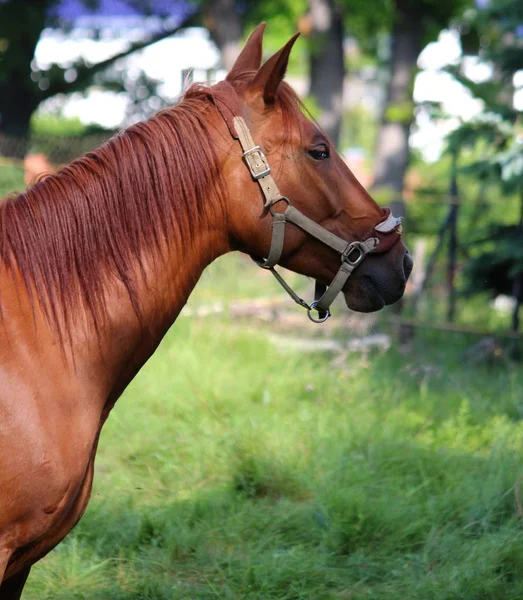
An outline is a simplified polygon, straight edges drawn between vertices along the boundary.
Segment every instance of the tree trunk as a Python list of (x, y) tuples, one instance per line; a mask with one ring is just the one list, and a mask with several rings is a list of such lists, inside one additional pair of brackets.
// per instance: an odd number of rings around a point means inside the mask
[(73, 82), (66, 81), (63, 76), (64, 69), (54, 66), (47, 74), (47, 88), (41, 89), (31, 78), (31, 65), (40, 35), (46, 24), (47, 11), (56, 0), (8, 0), (4, 1), (0, 0), (0, 42), (4, 40), (6, 48), (2, 54), (2, 47), (0, 43), (0, 154), (14, 158), (23, 158), (26, 151), (31, 116), (41, 101), (60, 93), (67, 93), (84, 90), (91, 84), (94, 76), (112, 65), (118, 60), (176, 33), (185, 27), (192, 25), (199, 16), (201, 9), (185, 17), (183, 21), (174, 27), (162, 30), (146, 39), (133, 43), (125, 50), (101, 62), (89, 66), (82, 61), (75, 65), (77, 76)]
[(244, 27), (241, 16), (239, 12), (236, 0), (213, 0), (209, 3), (207, 13), (204, 23), (206, 27), (209, 31), (212, 39), (219, 48), (221, 55), (221, 66), (229, 72), (240, 52), (241, 48), (240, 44), (243, 34)]
[(0, 58), (0, 133), (10, 137), (9, 143), (3, 143), (2, 154), (16, 158), (23, 158), (29, 125), (30, 118), (39, 102), (39, 89), (31, 80), (31, 64), (38, 41), (45, 24), (46, 12), (50, 1), (31, 2), (26, 0), (9, 0), (0, 3), (0, 39), (4, 39), (5, 49)]
[(391, 36), (390, 79), (387, 86), (386, 99), (377, 142), (374, 173), (374, 188), (386, 188), (392, 195), (390, 203), (396, 216), (405, 216), (405, 206), (403, 200), (404, 181), (409, 161), (409, 135), (414, 116), (413, 107), (413, 83), (418, 57), (421, 51), (422, 37), (421, 27), (417, 14), (408, 8), (413, 5), (401, 0), (396, 0), (396, 18)]
[(29, 130), (31, 116), (36, 109), (39, 103), (38, 99), (28, 95), (18, 103), (10, 101), (13, 97), (9, 86), (0, 85), (0, 112), (1, 116), (0, 127), (0, 155), (15, 159), (23, 159), (27, 153)]
[(309, 94), (313, 97), (321, 112), (318, 121), (322, 128), (337, 147), (339, 143), (343, 112), (343, 87), (345, 73), (343, 43), (343, 23), (341, 10), (335, 6), (333, 0), (308, 0), (309, 11), (307, 18), (310, 35), (310, 87)]

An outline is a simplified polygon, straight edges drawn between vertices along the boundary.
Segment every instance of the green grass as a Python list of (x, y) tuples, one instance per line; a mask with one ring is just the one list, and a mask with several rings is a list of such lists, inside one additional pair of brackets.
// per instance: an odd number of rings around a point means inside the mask
[[(92, 500), (85, 516), (71, 535), (32, 570), (23, 600), (128, 599), (371, 600), (510, 600), (523, 598), (523, 541), (521, 533), (523, 490), (519, 492), (523, 453), (523, 374), (509, 365), (488, 371), (462, 363), (463, 338), (434, 336), (420, 337), (407, 353), (394, 348), (385, 353), (368, 356), (353, 355), (334, 365), (330, 354), (305, 355), (275, 346), (264, 327), (241, 325), (219, 317), (204, 319), (180, 319), (150, 362), (119, 401), (102, 433)], [(223, 279), (232, 263), (218, 262), (203, 281), (192, 304), (220, 296), (215, 282)], [(257, 287), (254, 280), (239, 291), (246, 296)]]
[[(523, 423), (523, 371), (511, 364), (489, 369), (465, 363), (462, 355), (472, 337), (421, 332), (409, 351), (393, 348), (384, 354), (350, 355), (340, 362), (327, 353), (305, 354), (278, 347), (269, 335), (269, 327), (219, 316), (203, 319), (181, 318), (113, 411), (101, 438), (92, 499), (86, 514), (72, 534), (32, 570), (23, 600), (349, 600), (520, 600), (523, 596)], [(208, 268), (190, 303), (195, 307), (281, 293), (276, 282), (245, 258), (227, 257)], [(0, 195), (23, 185), (19, 170), (0, 168)], [(462, 322), (481, 323), (485, 315), (478, 303), (461, 302)], [(297, 336), (320, 332), (302, 314), (304, 327)], [(290, 275), (292, 283), (306, 294), (307, 280)]]
[(7, 163), (0, 163), (0, 201), (6, 196), (16, 190), (21, 191), (25, 190), (24, 175), (24, 171), (21, 165), (7, 165)]

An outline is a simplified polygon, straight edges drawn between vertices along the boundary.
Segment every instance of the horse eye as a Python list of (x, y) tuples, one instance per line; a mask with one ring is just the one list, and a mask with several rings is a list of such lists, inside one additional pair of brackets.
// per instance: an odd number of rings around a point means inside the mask
[(322, 144), (308, 151), (309, 155), (316, 160), (324, 160), (330, 157), (330, 153), (329, 148), (324, 144)]

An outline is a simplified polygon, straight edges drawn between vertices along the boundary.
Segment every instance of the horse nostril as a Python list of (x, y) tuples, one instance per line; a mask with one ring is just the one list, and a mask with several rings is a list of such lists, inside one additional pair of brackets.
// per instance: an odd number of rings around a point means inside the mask
[(413, 267), (413, 261), (408, 251), (405, 254), (403, 261), (403, 269), (404, 273), (405, 281), (407, 281), (412, 271)]

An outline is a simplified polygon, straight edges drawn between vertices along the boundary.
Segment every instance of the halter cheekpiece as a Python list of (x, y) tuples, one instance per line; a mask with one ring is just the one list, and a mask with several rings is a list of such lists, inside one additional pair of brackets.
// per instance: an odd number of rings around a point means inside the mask
[[(281, 194), (271, 174), (271, 170), (266, 157), (260, 146), (255, 144), (245, 120), (235, 112), (221, 94), (213, 94), (215, 104), (224, 119), (233, 138), (239, 140), (243, 153), (243, 158), (250, 172), (252, 179), (258, 183), (265, 200), (264, 207), (272, 217), (272, 234), (271, 245), (266, 259), (250, 256), (261, 268), (269, 270), (295, 302), (307, 310), (308, 318), (315, 323), (325, 322), (330, 316), (330, 307), (352, 273), (368, 254), (386, 252), (397, 242), (401, 234), (401, 219), (393, 216), (389, 208), (384, 209), (385, 217), (378, 223), (359, 241), (348, 242), (337, 236), (315, 222), (293, 207), (289, 199)], [(282, 255), (285, 236), (285, 225), (291, 223), (334, 250), (341, 255), (341, 266), (328, 287), (317, 281), (315, 287), (315, 300), (309, 304), (299, 296), (285, 281), (275, 268)], [(212, 89), (224, 90), (228, 87), (232, 92), (232, 86), (226, 82), (221, 82)], [(275, 207), (279, 202), (286, 205), (283, 212), (275, 212)], [(313, 316), (313, 311), (317, 311), (317, 316)]]

